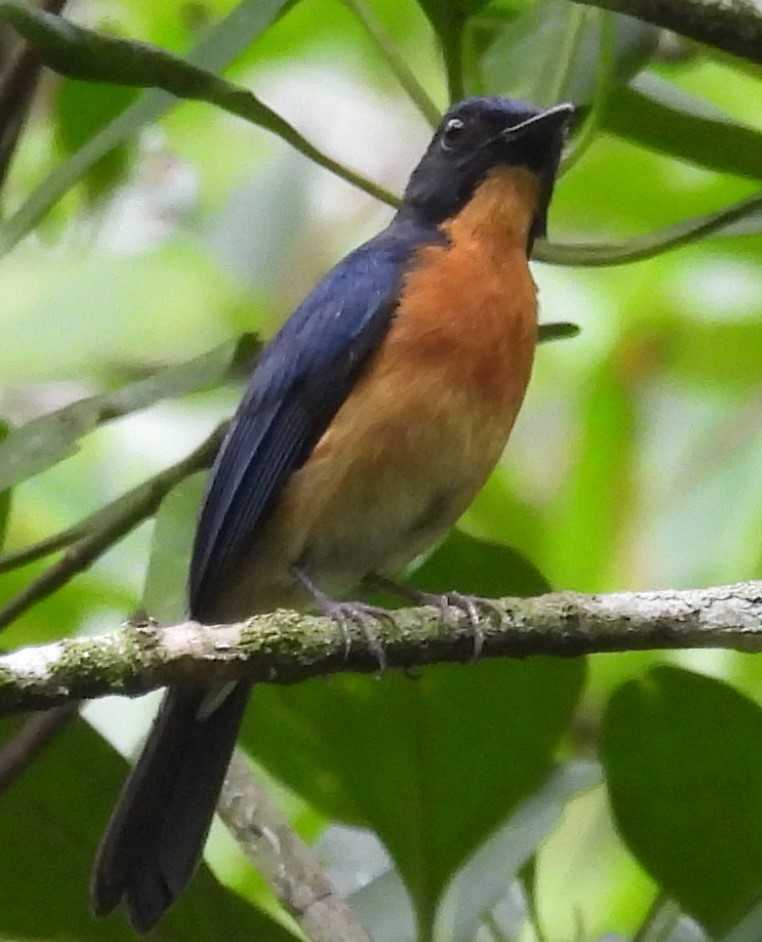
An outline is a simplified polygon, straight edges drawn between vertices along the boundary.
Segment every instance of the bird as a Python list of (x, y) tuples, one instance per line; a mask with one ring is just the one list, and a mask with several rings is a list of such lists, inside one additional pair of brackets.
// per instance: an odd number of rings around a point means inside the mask
[[(232, 622), (281, 607), (317, 610), (344, 624), (378, 616), (376, 609), (343, 599), (365, 581), (388, 580), (444, 536), (470, 504), (501, 456), (529, 382), (537, 333), (537, 293), (528, 262), (535, 240), (546, 234), (547, 214), (574, 106), (563, 103), (544, 109), (517, 99), (484, 96), (465, 99), (448, 109), (409, 180), (398, 210), (386, 228), (337, 263), (300, 304), (262, 352), (212, 468), (197, 523), (189, 574), (188, 615), (205, 624)], [(246, 680), (213, 687), (197, 682), (169, 687), (142, 752), (124, 785), (97, 853), (90, 885), (93, 914), (106, 915), (122, 903), (136, 932), (148, 932), (188, 884), (199, 862), (251, 688)], [(453, 590), (445, 599), (473, 614), (476, 601)]]

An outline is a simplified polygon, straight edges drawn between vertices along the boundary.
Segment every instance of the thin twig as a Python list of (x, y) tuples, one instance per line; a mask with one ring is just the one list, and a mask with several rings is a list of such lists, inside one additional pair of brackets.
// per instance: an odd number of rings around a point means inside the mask
[(376, 46), (403, 89), (419, 110), (431, 127), (436, 127), (441, 117), (441, 112), (417, 79), (392, 39), (386, 32), (374, 14), (371, 5), (365, 0), (342, 0), (345, 4), (357, 17)]
[(284, 907), (298, 922), (309, 942), (372, 942), (345, 901), (338, 895), (318, 864), (311, 849), (303, 842), (276, 808), (256, 778), (244, 754), (236, 750), (228, 770), (217, 810), (241, 848), (274, 891)]
[(21, 726), (8, 740), (0, 745), (0, 793), (18, 778), (28, 766), (69, 724), (78, 714), (78, 702), (69, 702), (61, 705), (41, 714), (30, 717)]
[(71, 544), (61, 559), (30, 582), (14, 597), (0, 608), (0, 630), (29, 608), (66, 584), (143, 521), (154, 513), (169, 490), (193, 472), (209, 465), (218, 449), (226, 428), (223, 423), (201, 445), (185, 458), (134, 489), (107, 507), (100, 510), (88, 520), (74, 526), (83, 529), (88, 526), (83, 537)]
[[(42, 62), (39, 56), (26, 41), (18, 41), (9, 58), (9, 62), (0, 85), (0, 189), (3, 186), (22, 131), (29, 113), (42, 69)], [(67, 0), (43, 0), (39, 7), (44, 11), (56, 14), (60, 13), (66, 5)]]
[[(345, 630), (330, 619), (281, 610), (227, 626), (203, 626), (191, 621), (162, 629), (152, 623), (125, 626), (97, 636), (77, 637), (0, 656), (0, 714), (44, 708), (69, 701), (112, 694), (135, 695), (163, 686), (191, 681), (214, 683), (245, 678), (255, 681), (290, 683), (337, 672), (377, 672), (377, 645), (382, 644), (389, 667), (409, 668), (432, 663), (469, 661), (473, 654), (474, 624), (457, 608), (442, 613), (437, 606), (394, 610), (376, 624), (373, 639), (359, 628), (352, 630), (349, 654)], [(495, 606), (504, 614), (500, 622), (486, 614), (479, 623), (483, 657), (543, 655), (576, 656), (597, 652), (716, 647), (750, 652), (762, 650), (762, 582), (747, 582), (703, 589), (589, 595), (569, 592), (553, 593), (527, 599), (495, 599)]]

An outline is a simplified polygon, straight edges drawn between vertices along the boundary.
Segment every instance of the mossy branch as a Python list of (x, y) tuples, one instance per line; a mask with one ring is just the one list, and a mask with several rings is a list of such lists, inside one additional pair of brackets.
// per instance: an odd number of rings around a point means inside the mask
[[(165, 685), (193, 681), (213, 682), (247, 677), (258, 682), (294, 683), (311, 677), (345, 671), (372, 672), (380, 669), (374, 645), (360, 629), (351, 632), (349, 651), (344, 630), (329, 619), (282, 610), (233, 625), (203, 626), (191, 621), (162, 629), (151, 623), (124, 626), (97, 636), (71, 638), (49, 644), (21, 649), (0, 657), (0, 714), (51, 707), (69, 701), (117, 694), (134, 696)], [(497, 601), (503, 619), (484, 616), (479, 626), (482, 657), (545, 655), (568, 656), (632, 650), (717, 647), (752, 652), (762, 650), (762, 583), (756, 581), (703, 589), (589, 595), (565, 592), (524, 599), (510, 598)], [(445, 617), (434, 607), (399, 609), (377, 623), (377, 636), (389, 667), (410, 668), (430, 663), (470, 661), (474, 650), (474, 627), (454, 608)]]

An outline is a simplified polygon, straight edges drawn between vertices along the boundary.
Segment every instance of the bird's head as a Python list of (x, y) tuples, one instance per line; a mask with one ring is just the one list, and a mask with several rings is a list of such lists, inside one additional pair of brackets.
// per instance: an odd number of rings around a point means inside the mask
[(543, 110), (520, 100), (498, 97), (477, 97), (464, 100), (452, 107), (442, 119), (425, 154), (412, 174), (405, 192), (403, 208), (437, 225), (454, 217), (466, 206), (490, 172), (502, 168), (521, 168), (537, 178), (536, 199), (529, 234), (530, 243), (536, 236), (544, 234), (548, 203), (551, 197), (563, 145), (574, 112), (573, 105), (566, 103)]

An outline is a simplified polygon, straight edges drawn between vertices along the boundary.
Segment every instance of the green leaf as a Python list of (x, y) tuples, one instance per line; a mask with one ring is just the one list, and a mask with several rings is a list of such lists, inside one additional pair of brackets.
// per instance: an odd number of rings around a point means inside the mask
[[(0, 230), (0, 252), (7, 252), (35, 226), (72, 186), (76, 185), (94, 164), (110, 151), (135, 135), (142, 127), (155, 121), (175, 105), (177, 100), (163, 91), (152, 91), (142, 95), (138, 100), (87, 142), (81, 149), (38, 186), (19, 209)], [(211, 28), (187, 57), (188, 62), (212, 71), (221, 71), (256, 40), (293, 0), (242, 0), (218, 23)]]
[(523, 802), (510, 818), (481, 845), (457, 874), (448, 888), (437, 917), (437, 937), (452, 942), (469, 942), (476, 937), (480, 924), (506, 894), (510, 885), (541, 842), (555, 827), (568, 801), (599, 783), (601, 778), (601, 769), (597, 764), (578, 762), (565, 764), (554, 770), (538, 790)]
[[(602, 19), (598, 11), (581, 8), (564, 0), (540, 0), (506, 23), (483, 54), (480, 64), (485, 87), (495, 92), (526, 99), (548, 107), (562, 100), (571, 100), (578, 106), (590, 103), (596, 87), (598, 65), (602, 42)], [(659, 32), (656, 28), (627, 16), (611, 14), (613, 41), (610, 76), (611, 82), (624, 83), (643, 67), (656, 48)]]
[(221, 381), (235, 361), (251, 358), (252, 338), (246, 336), (242, 341), (225, 343), (187, 362), (170, 366), (150, 376), (111, 392), (81, 400), (43, 416), (12, 430), (0, 444), (0, 491), (43, 471), (76, 451), (78, 440), (102, 422), (145, 408), (164, 398), (183, 395)]
[[(136, 92), (132, 89), (119, 85), (105, 85), (66, 80), (58, 84), (53, 104), (56, 138), (64, 153), (68, 156), (76, 152), (97, 132), (121, 113), (135, 100)], [(82, 179), (90, 199), (97, 199), (102, 193), (120, 180), (125, 174), (129, 152), (128, 147), (125, 143), (106, 154), (92, 166)]]
[[(0, 830), (3, 852), (0, 856), (0, 937), (17, 940), (57, 939), (84, 942), (129, 942), (136, 937), (122, 914), (96, 921), (88, 911), (89, 874), (98, 841), (127, 770), (125, 762), (82, 720), (73, 722), (0, 797)], [(151, 935), (158, 942), (223, 938), (230, 942), (287, 942), (294, 938), (287, 930), (222, 886), (204, 865), (185, 894)], [(18, 726), (5, 721), (0, 727), (4, 743)]]
[(694, 97), (655, 75), (649, 73), (638, 77), (630, 87), (621, 87), (611, 93), (610, 106), (602, 117), (604, 129), (641, 145), (718, 172), (762, 180), (762, 132), (750, 127), (737, 124), (719, 109), (710, 108), (705, 101)]
[(455, 590), (488, 598), (497, 598), (505, 596), (528, 596), (541, 594), (550, 590), (550, 584), (540, 571), (528, 560), (515, 550), (503, 544), (475, 538), (459, 530), (453, 530), (444, 541), (421, 566), (411, 573), (408, 583), (430, 592), (439, 593)]
[[(7, 487), (4, 488), (0, 486), (0, 550), (4, 545), (11, 501), (11, 490)], [(10, 427), (7, 422), (0, 420), (0, 448), (2, 448), (2, 444), (7, 438), (10, 431)]]
[(182, 620), (187, 615), (187, 583), (191, 550), (196, 526), (197, 515), (207, 478), (206, 472), (200, 472), (185, 479), (168, 493), (157, 512), (142, 602), (144, 611), (161, 624), (172, 624)]
[(388, 848), (415, 902), (420, 926), (430, 926), (445, 885), (464, 860), (547, 776), (554, 747), (581, 692), (584, 663), (536, 658), (522, 662), (496, 661), (464, 666), (444, 665), (425, 670), (416, 679), (391, 671), (377, 678), (344, 675), (291, 688), (259, 687), (243, 733), (245, 744), (273, 773), (331, 817), (374, 828)]
[(547, 549), (546, 564), (555, 586), (583, 591), (598, 591), (606, 588), (615, 542), (621, 538), (623, 521), (627, 519), (634, 484), (632, 466), (636, 419), (632, 392), (627, 383), (626, 365), (628, 354), (625, 344), (607, 360), (603, 362), (583, 386), (583, 400), (580, 407), (580, 427), (571, 438), (576, 447), (570, 458), (573, 463), (550, 511), (554, 520), (554, 532), (564, 534), (563, 539), (554, 539)]
[(636, 857), (666, 892), (713, 934), (726, 930), (762, 898), (762, 710), (731, 687), (715, 680), (672, 667), (659, 667), (642, 681), (625, 683), (612, 697), (604, 721), (604, 762), (612, 806), (620, 832)]
[(668, 370), (671, 376), (702, 389), (712, 386), (729, 391), (755, 388), (759, 381), (762, 358), (762, 324), (755, 320), (723, 322), (702, 322), (694, 318), (679, 324), (673, 336), (669, 330), (666, 334), (666, 343)]
[(577, 324), (566, 322), (550, 322), (538, 324), (538, 332), (537, 343), (549, 342), (560, 339), (567, 339), (577, 336), (580, 332), (580, 328)]
[(488, 0), (417, 0), (429, 20), (439, 39), (447, 77), (450, 102), (452, 103), (465, 97), (466, 92), (463, 71), (463, 41), (464, 31), (469, 18), (474, 15), (490, 1)]
[[(389, 205), (396, 206), (399, 200), (392, 194), (324, 154), (301, 135), (297, 130), (243, 86), (237, 86), (194, 63), (177, 57), (162, 49), (148, 44), (123, 40), (82, 28), (59, 16), (31, 9), (15, 0), (0, 0), (0, 18), (10, 22), (30, 43), (47, 66), (71, 78), (143, 88), (159, 88), (179, 98), (208, 102), (264, 128), (280, 137), (310, 159)], [(0, 243), (7, 250), (16, 242), (16, 226), (10, 221)], [(131, 114), (131, 109), (122, 114), (122, 118)], [(114, 127), (119, 118), (104, 130)], [(24, 222), (33, 224), (31, 217)]]

